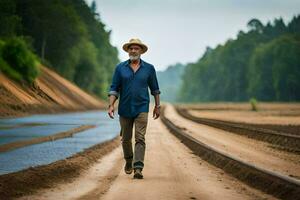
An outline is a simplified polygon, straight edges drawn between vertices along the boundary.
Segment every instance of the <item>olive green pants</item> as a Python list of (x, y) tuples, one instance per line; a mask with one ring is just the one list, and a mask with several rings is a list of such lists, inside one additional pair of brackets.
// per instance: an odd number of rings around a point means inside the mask
[[(135, 118), (126, 118), (121, 116), (119, 117), (121, 129), (120, 135), (122, 136), (122, 145), (124, 156), (126, 162), (132, 162), (133, 160), (133, 168), (138, 168), (143, 169), (144, 165), (144, 161), (145, 149), (146, 146), (145, 141), (145, 137), (148, 119), (148, 113), (146, 112), (142, 112)], [(135, 142), (134, 153), (133, 151), (132, 142), (133, 126), (135, 130)]]

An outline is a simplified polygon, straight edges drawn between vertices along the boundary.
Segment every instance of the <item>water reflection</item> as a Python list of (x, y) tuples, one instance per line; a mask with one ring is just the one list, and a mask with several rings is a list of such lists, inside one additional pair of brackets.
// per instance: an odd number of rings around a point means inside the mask
[(109, 119), (106, 112), (102, 111), (95, 111), (91, 112), (82, 112), (52, 115), (35, 115), (26, 117), (11, 119), (0, 119), (0, 126), (10, 126), (27, 123), (46, 123), (47, 125), (40, 126), (24, 127), (14, 128), (7, 130), (0, 130), (0, 144), (6, 143), (10, 141), (43, 136), (67, 130), (85, 124), (96, 125), (96, 128), (90, 129), (74, 135), (71, 137), (49, 142), (42, 143), (17, 149), (8, 152), (0, 153), (0, 174), (10, 173), (24, 169), (33, 166), (47, 164), (70, 156), (91, 146), (114, 138), (119, 132), (119, 124), (117, 118), (113, 120)]

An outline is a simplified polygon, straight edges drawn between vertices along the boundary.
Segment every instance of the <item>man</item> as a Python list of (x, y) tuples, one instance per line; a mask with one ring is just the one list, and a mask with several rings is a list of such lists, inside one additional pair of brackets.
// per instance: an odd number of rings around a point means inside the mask
[[(157, 80), (156, 73), (154, 66), (142, 60), (140, 56), (148, 50), (148, 47), (138, 39), (132, 39), (123, 45), (123, 50), (129, 53), (129, 59), (117, 65), (113, 77), (109, 93), (109, 103), (108, 114), (110, 118), (114, 118), (114, 103), (119, 98), (118, 112), (121, 129), (120, 134), (122, 137), (122, 145), (124, 156), (126, 163), (124, 169), (126, 174), (131, 174), (134, 170), (134, 178), (140, 179), (144, 178), (142, 172), (144, 165), (145, 145), (145, 137), (148, 119), (149, 105), (149, 97), (148, 86), (155, 100), (155, 106), (153, 112), (153, 118), (156, 119), (160, 116), (160, 100), (159, 96), (160, 92)], [(135, 143), (134, 154), (132, 147), (132, 140), (133, 124), (135, 127)]]

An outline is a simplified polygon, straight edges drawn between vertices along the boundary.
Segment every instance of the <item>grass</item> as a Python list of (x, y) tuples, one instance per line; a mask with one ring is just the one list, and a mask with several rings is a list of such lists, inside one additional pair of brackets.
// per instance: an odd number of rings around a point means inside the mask
[(251, 110), (254, 111), (258, 111), (257, 104), (257, 100), (255, 98), (251, 98), (250, 100)]

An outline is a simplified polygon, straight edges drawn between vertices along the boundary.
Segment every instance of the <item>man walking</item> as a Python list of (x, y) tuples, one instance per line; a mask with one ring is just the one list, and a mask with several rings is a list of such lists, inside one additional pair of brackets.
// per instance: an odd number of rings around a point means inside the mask
[[(142, 170), (144, 166), (145, 145), (145, 137), (148, 119), (149, 105), (149, 97), (148, 86), (150, 89), (151, 93), (154, 97), (155, 101), (155, 106), (153, 112), (154, 119), (157, 119), (160, 115), (160, 100), (159, 96), (160, 92), (157, 80), (156, 73), (154, 66), (146, 62), (140, 58), (141, 54), (145, 53), (149, 48), (138, 39), (132, 39), (123, 45), (123, 50), (129, 53), (129, 59), (117, 65), (113, 77), (109, 93), (109, 103), (108, 114), (110, 118), (114, 118), (114, 103), (119, 97), (119, 103), (118, 110), (120, 125), (121, 127), (122, 145), (124, 156), (126, 163), (124, 169), (126, 174), (131, 174), (134, 169), (134, 178), (141, 179), (143, 178)], [(135, 128), (135, 142), (134, 153), (132, 147), (132, 141), (133, 125)]]

